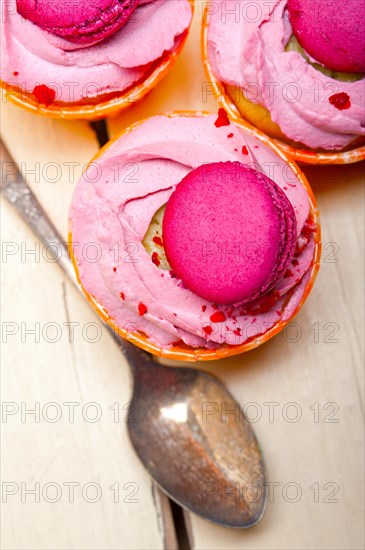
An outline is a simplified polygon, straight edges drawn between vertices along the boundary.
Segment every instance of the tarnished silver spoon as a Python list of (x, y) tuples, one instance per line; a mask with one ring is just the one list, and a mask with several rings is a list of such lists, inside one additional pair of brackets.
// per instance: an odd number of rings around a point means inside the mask
[[(194, 368), (167, 367), (155, 362), (152, 356), (120, 338), (105, 324), (126, 357), (134, 375), (134, 391), (128, 415), (128, 430), (133, 445), (140, 459), (159, 486), (178, 504), (210, 521), (227, 527), (246, 528), (255, 525), (263, 515), (266, 503), (265, 467), (261, 451), (253, 430), (238, 404), (220, 381), (206, 372)], [(80, 290), (68, 253), (66, 245), (17, 169), (5, 147), (1, 143), (1, 191), (40, 240), (57, 259), (59, 264), (75, 285)]]

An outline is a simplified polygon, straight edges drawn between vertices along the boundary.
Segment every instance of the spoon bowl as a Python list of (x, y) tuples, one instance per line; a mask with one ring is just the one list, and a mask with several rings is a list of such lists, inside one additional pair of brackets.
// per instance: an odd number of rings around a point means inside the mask
[(136, 361), (128, 350), (127, 355), (134, 374), (134, 390), (128, 417), (128, 428), (131, 441), (140, 459), (150, 474), (165, 492), (181, 506), (215, 523), (232, 528), (245, 528), (255, 525), (263, 515), (266, 503), (265, 467), (261, 451), (253, 430), (239, 405), (225, 387), (216, 377), (198, 369), (163, 366), (153, 361), (149, 355), (143, 352), (144, 358), (141, 362), (141, 352), (137, 351)]

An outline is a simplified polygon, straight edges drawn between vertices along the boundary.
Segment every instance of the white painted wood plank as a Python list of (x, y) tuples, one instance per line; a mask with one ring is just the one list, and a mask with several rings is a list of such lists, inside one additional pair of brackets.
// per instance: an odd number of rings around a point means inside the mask
[(99, 147), (94, 133), (86, 121), (71, 121), (55, 120), (33, 115), (13, 105), (8, 101), (1, 105), (1, 132), (2, 138), (35, 193), (62, 235), (66, 238), (67, 234), (67, 213), (74, 187), (80, 176), (83, 168), (97, 151)]
[[(162, 549), (164, 536), (159, 509), (155, 505), (151, 481), (136, 457), (127, 437), (124, 408), (131, 397), (131, 376), (126, 362), (87, 304), (53, 263), (45, 261), (40, 247), (35, 255), (25, 253), (35, 248), (34, 237), (6, 202), (2, 206), (2, 233), (3, 249), (9, 253), (2, 256), (3, 340), (2, 396), (7, 412), (14, 411), (2, 422), (2, 490), (14, 491), (2, 505), (2, 547), (11, 549), (108, 548)], [(2, 107), (3, 132), (8, 148), (25, 171), (39, 162), (36, 175), (28, 180), (65, 238), (67, 234), (67, 214), (74, 183), (65, 177), (54, 183), (41, 178), (46, 163), (57, 163), (63, 171), (67, 162), (75, 162), (75, 182), (84, 166), (97, 149), (97, 143), (86, 123), (53, 121), (32, 116), (8, 104)], [(39, 407), (39, 422), (30, 413), (22, 420), (25, 408)], [(39, 483), (39, 502), (25, 490), (34, 488)], [(74, 483), (74, 502), (70, 502), (70, 483)], [(74, 422), (70, 421), (70, 407), (74, 407)], [(62, 416), (56, 423), (50, 421), (57, 413)], [(101, 414), (100, 420), (92, 423), (95, 414)], [(36, 335), (25, 332), (35, 328)], [(109, 409), (117, 402), (119, 409)]]

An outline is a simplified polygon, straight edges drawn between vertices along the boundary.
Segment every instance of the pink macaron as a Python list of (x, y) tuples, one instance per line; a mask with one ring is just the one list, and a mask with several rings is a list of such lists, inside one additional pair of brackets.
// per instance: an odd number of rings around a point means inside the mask
[(167, 203), (163, 221), (163, 238), (166, 255), (173, 272), (186, 287), (205, 299), (218, 304), (244, 304), (268, 292), (281, 278), (290, 264), (296, 245), (296, 217), (292, 206), (285, 194), (271, 179), (250, 167), (237, 162), (221, 162), (203, 165), (191, 171), (178, 185)]
[(295, 36), (305, 51), (317, 61), (332, 70), (347, 72), (365, 72), (365, 2), (361, 0), (331, 0), (327, 1), (317, 0), (288, 0), (288, 10), (290, 22)]
[(69, 0), (65, 2), (60, 0), (16, 0), (17, 10), (21, 16), (31, 21), (43, 29), (74, 43), (88, 45), (104, 39), (111, 35), (123, 26), (129, 20), (141, 0)]

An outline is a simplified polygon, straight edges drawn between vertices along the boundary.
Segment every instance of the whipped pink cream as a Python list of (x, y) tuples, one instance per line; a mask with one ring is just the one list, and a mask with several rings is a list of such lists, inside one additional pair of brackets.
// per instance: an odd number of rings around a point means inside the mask
[(287, 13), (287, 0), (258, 0), (254, 3), (244, 1), (238, 2), (234, 0), (217, 0), (209, 5), (208, 54), (213, 72), (217, 78), (225, 84), (241, 90), (248, 99), (263, 106), (270, 111), (272, 120), (278, 124), (285, 135), (290, 139), (315, 149), (342, 149), (358, 137), (365, 135), (365, 92), (364, 79), (352, 82), (343, 82), (327, 76), (306, 62), (300, 53), (295, 51), (285, 51), (285, 47), (292, 34), (292, 30)]
[(92, 45), (75, 44), (42, 29), (20, 15), (16, 10), (16, 0), (2, 0), (1, 35), (1, 64), (0, 79), (9, 85), (18, 87), (31, 94), (37, 86), (44, 85), (55, 92), (54, 101), (64, 103), (78, 102), (87, 99), (95, 99), (102, 95), (122, 92), (148, 75), (154, 62), (158, 61), (166, 52), (173, 51), (178, 45), (191, 22), (192, 12), (188, 0), (142, 0), (128, 22), (107, 39)]
[[(75, 189), (70, 212), (72, 240), (80, 279), (85, 290), (92, 295), (119, 328), (132, 332), (141, 331), (156, 345), (165, 348), (180, 340), (191, 346), (213, 348), (225, 343), (236, 345), (270, 330), (278, 321), (290, 318), (301, 300), (311, 274), (315, 247), (314, 236), (315, 227), (308, 222), (310, 210), (307, 192), (290, 168), (270, 149), (232, 124), (220, 127), (215, 127), (216, 115), (207, 117), (155, 116), (138, 125), (111, 144), (85, 172)], [(205, 300), (186, 288), (174, 274), (156, 266), (142, 244), (153, 215), (168, 199), (183, 177), (193, 169), (205, 163), (237, 160), (258, 170), (274, 180), (282, 189), (294, 208), (297, 230), (297, 250), (290, 267), (270, 293), (246, 306), (218, 306)]]

